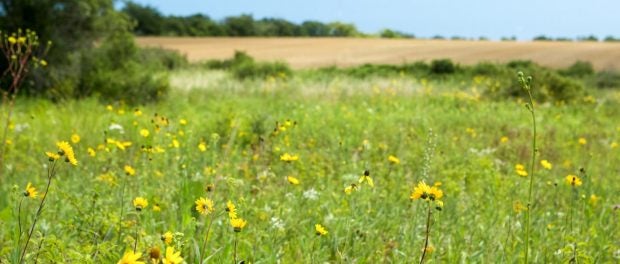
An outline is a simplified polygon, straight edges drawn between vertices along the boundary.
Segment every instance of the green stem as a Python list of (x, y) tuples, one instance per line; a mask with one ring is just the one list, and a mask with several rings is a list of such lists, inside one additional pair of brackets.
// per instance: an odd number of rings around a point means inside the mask
[(422, 264), (424, 260), (427, 250), (430, 234), (430, 221), (432, 212), (431, 207), (431, 203), (429, 200), (428, 205), (428, 210), (426, 227), (425, 242), (422, 255), (419, 263)]
[(53, 176), (55, 175), (55, 171), (56, 161), (54, 161), (51, 170), (48, 166), (48, 180), (44, 195), (40, 203), (29, 232), (28, 235), (26, 242), (23, 249), (18, 263), (23, 263), (25, 255), (29, 242), (30, 241), (36, 225), (37, 221), (40, 216), (42, 212), (43, 207), (45, 204), (45, 202)]
[(528, 256), (530, 241), (530, 234), (531, 216), (532, 206), (531, 206), (533, 194), (533, 181), (535, 170), (536, 150), (536, 140), (537, 134), (535, 113), (532, 95), (530, 89), (529, 85), (528, 83), (526, 89), (528, 93), (529, 103), (529, 110), (531, 114), (532, 118), (533, 137), (532, 138), (532, 158), (530, 166), (530, 175), (529, 190), (527, 207), (526, 216), (526, 229), (525, 244), (526, 242), (525, 251), (525, 263), (528, 264)]
[(205, 240), (204, 241), (200, 252), (199, 252), (201, 255), (201, 259), (204, 259), (204, 252), (209, 238), (210, 232), (211, 227), (213, 222), (213, 218), (214, 214), (212, 212), (210, 217), (209, 224), (207, 228)]
[(234, 253), (233, 257), (234, 255), (233, 261), (235, 262), (232, 264), (237, 264), (237, 232), (235, 232), (234, 241)]

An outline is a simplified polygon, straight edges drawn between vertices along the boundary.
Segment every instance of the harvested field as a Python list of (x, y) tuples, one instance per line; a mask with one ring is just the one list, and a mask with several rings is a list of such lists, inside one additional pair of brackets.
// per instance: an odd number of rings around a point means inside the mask
[(568, 66), (578, 60), (590, 61), (597, 70), (620, 69), (620, 43), (582, 42), (503, 42), (481, 41), (423, 40), (389, 39), (333, 38), (187, 38), (165, 37), (141, 37), (136, 40), (142, 46), (154, 46), (177, 50), (187, 55), (190, 61), (227, 58), (232, 56), (235, 50), (243, 50), (259, 60), (282, 60), (287, 62), (294, 68), (309, 68), (334, 65), (339, 66), (348, 66), (369, 63), (397, 64), (399, 63), (442, 58), (450, 58), (459, 63), (470, 64), (482, 61), (503, 62), (514, 60), (532, 60), (542, 65), (556, 68)]

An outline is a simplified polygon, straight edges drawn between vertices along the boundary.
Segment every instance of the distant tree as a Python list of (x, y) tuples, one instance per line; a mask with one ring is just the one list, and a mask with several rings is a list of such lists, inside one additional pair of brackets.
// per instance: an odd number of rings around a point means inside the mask
[(357, 30), (355, 26), (355, 25), (347, 23), (337, 22), (333, 22), (328, 24), (329, 30), (329, 34), (330, 36), (341, 37), (349, 37), (356, 36), (360, 34)]
[(316, 21), (305, 21), (301, 24), (300, 31), (300, 35), (305, 36), (310, 36), (314, 37), (323, 36), (329, 36), (330, 34), (330, 29), (326, 24)]
[(414, 35), (401, 32), (389, 29), (383, 29), (379, 34), (380, 37), (383, 38), (415, 38), (415, 36)]
[(257, 35), (264, 36), (299, 36), (301, 32), (300, 27), (291, 22), (283, 19), (271, 18), (264, 18), (254, 23), (256, 24), (255, 28), (256, 28)]
[(559, 37), (555, 38), (555, 41), (565, 42), (569, 42), (573, 41), (573, 39), (566, 37)]
[(186, 30), (185, 35), (192, 36), (221, 36), (225, 34), (224, 29), (214, 21), (207, 16), (200, 14), (195, 14), (184, 18), (185, 30)]
[(149, 6), (143, 6), (135, 3), (131, 1), (127, 1), (122, 11), (135, 21), (135, 26), (133, 30), (135, 34), (140, 35), (162, 35), (165, 19), (159, 11), (153, 7)]
[(598, 42), (598, 38), (597, 37), (593, 35), (588, 35), (590, 36), (586, 36), (578, 37), (577, 40), (580, 41), (589, 41)]
[(605, 42), (616, 42), (620, 41), (620, 39), (618, 38), (613, 37), (615, 36), (608, 35), (610, 36), (606, 36), (604, 39)]
[(436, 35), (432, 37), (432, 39), (437, 40), (442, 40), (446, 39), (442, 36), (440, 35)]
[(509, 37), (503, 37), (502, 36), (501, 41), (516, 41), (516, 36), (513, 36)]
[(552, 41), (553, 39), (544, 35), (540, 35), (535, 37), (532, 39), (535, 41)]
[(239, 16), (233, 16), (225, 18), (223, 25), (227, 36), (256, 36), (256, 29), (254, 20), (252, 15), (243, 14)]
[(397, 33), (395, 31), (388, 29), (383, 29), (379, 34), (381, 38), (397, 38), (399, 37)]

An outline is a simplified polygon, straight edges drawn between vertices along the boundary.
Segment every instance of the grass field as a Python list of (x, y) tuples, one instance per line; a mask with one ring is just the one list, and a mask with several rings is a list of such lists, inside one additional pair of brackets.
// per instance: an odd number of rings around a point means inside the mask
[[(129, 250), (142, 254), (141, 261), (167, 257), (167, 248), (179, 253), (186, 263), (229, 263), (242, 260), (249, 263), (418, 263), (424, 250), (427, 221), (432, 225), (425, 263), (515, 263), (523, 261), (525, 213), (529, 180), (533, 176), (534, 197), (531, 209), (530, 263), (565, 263), (574, 258), (580, 263), (617, 263), (620, 259), (619, 195), (620, 151), (620, 93), (611, 91), (574, 104), (535, 104), (538, 123), (536, 173), (523, 176), (519, 164), (529, 169), (532, 133), (530, 115), (521, 100), (488, 101), (479, 96), (476, 79), (458, 89), (440, 81), (426, 81), (405, 77), (364, 79), (338, 78), (319, 80), (301, 77), (238, 81), (225, 72), (190, 70), (170, 73), (175, 90), (170, 98), (157, 104), (135, 107), (117, 103), (106, 106), (93, 99), (56, 104), (46, 101), (18, 100), (14, 121), (10, 127), (8, 152), (1, 184), (0, 217), (0, 263), (18, 263), (33, 221), (38, 220), (24, 256), (27, 263), (115, 263)], [(442, 190), (443, 209), (428, 211), (435, 203), (409, 198), (421, 180)], [(46, 151), (57, 152), (56, 141), (68, 141), (73, 147), (79, 165), (47, 160)], [(248, 222), (236, 232), (226, 210), (228, 201), (235, 205), (237, 217)], [(213, 200), (214, 208), (197, 206), (200, 197)], [(583, 184), (573, 186), (566, 176), (577, 175)], [(35, 216), (45, 192), (46, 202), (40, 218)], [(58, 168), (46, 193), (49, 169)], [(38, 190), (37, 198), (26, 188), (28, 182)], [(367, 169), (374, 185), (363, 176)], [(148, 204), (133, 199), (143, 196)]]
[(597, 70), (620, 70), (620, 43), (582, 42), (506, 42), (472, 41), (422, 40), (342, 38), (188, 38), (142, 37), (136, 39), (140, 45), (162, 47), (180, 51), (193, 61), (230, 58), (236, 50), (243, 50), (259, 60), (282, 60), (288, 62), (293, 68), (312, 68), (324, 66), (349, 66), (367, 63), (380, 63), (397, 64), (422, 60), (449, 58), (459, 63), (474, 64), (481, 61), (502, 62), (513, 60), (532, 60), (542, 65), (557, 68), (569, 66), (578, 60), (590, 61)]

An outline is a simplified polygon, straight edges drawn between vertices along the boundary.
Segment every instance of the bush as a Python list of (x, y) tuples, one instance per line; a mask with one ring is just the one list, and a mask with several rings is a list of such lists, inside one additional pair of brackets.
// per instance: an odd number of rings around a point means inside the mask
[(169, 50), (161, 48), (143, 48), (139, 50), (139, 61), (143, 62), (145, 65), (149, 65), (160, 66), (167, 70), (172, 70), (177, 69), (188, 66), (188, 61), (186, 56), (182, 55), (177, 51)]
[(265, 62), (257, 63), (252, 61), (248, 61), (240, 64), (232, 68), (232, 72), (235, 77), (239, 79), (263, 78), (272, 77), (281, 77), (285, 78), (292, 75), (292, 71), (286, 63), (282, 62)]
[(493, 63), (485, 62), (481, 62), (471, 67), (470, 71), (472, 75), (476, 76), (477, 75), (489, 76), (506, 75), (506, 68), (505, 66)]
[(437, 60), (433, 60), (431, 63), (430, 68), (431, 73), (436, 74), (441, 74), (439, 75), (446, 74), (451, 74), (456, 72), (456, 67), (453, 62), (449, 59), (441, 59)]
[(210, 60), (205, 63), (204, 62), (204, 66), (209, 69), (226, 70), (232, 69), (234, 67), (247, 63), (254, 64), (254, 59), (245, 52), (236, 50), (234, 54), (233, 58), (225, 60)]
[(592, 75), (594, 72), (593, 66), (590, 62), (582, 61), (578, 61), (574, 63), (574, 64), (567, 68), (559, 71), (560, 75), (580, 78)]
[(597, 73), (595, 77), (595, 84), (597, 88), (620, 88), (620, 73), (613, 71), (602, 71), (598, 73)]
[(78, 89), (74, 92), (76, 96), (83, 97), (95, 95), (104, 100), (122, 100), (130, 104), (145, 103), (157, 100), (168, 93), (169, 87), (167, 75), (162, 70), (168, 66), (156, 62), (161, 62), (161, 57), (144, 57), (150, 52), (142, 53), (135, 44), (130, 34), (125, 32), (113, 35), (104, 41), (100, 47), (84, 53), (81, 58), (81, 72)]

